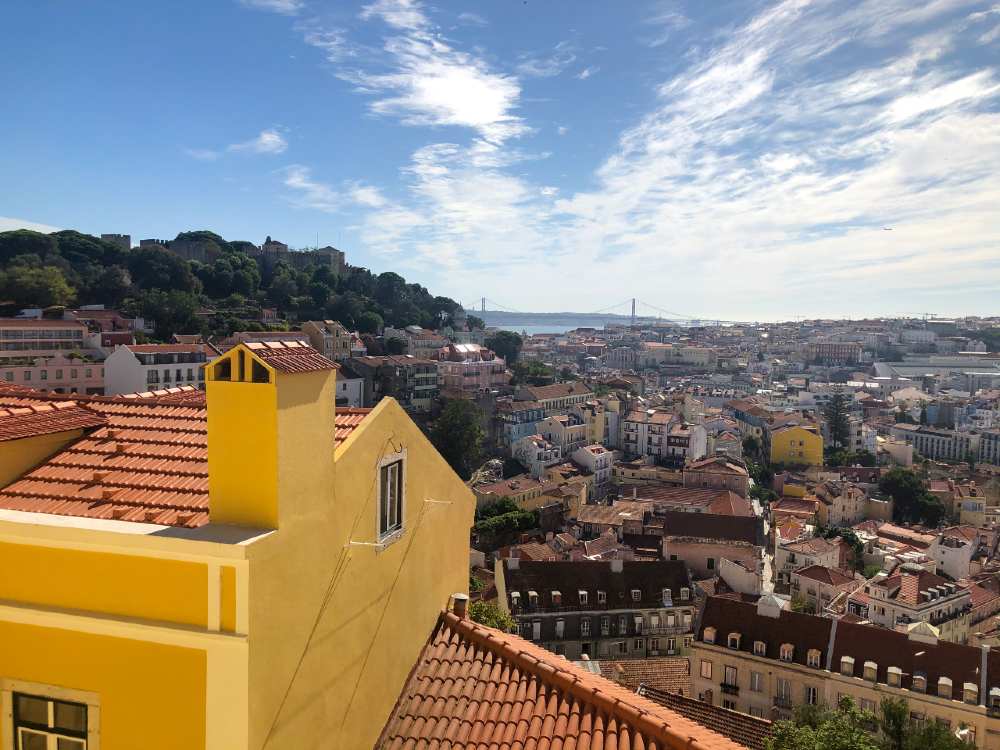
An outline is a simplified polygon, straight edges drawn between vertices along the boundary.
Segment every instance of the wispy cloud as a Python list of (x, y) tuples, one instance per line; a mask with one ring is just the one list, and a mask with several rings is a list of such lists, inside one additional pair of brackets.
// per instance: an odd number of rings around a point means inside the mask
[(676, 32), (690, 25), (690, 19), (681, 12), (679, 5), (675, 0), (658, 0), (653, 6), (651, 15), (646, 19), (646, 24), (654, 30), (645, 41), (649, 47), (658, 47), (666, 43), (674, 36)]
[(241, 4), (250, 7), (278, 13), (285, 15), (295, 15), (303, 9), (305, 3), (301, 0), (240, 0)]
[(12, 231), (20, 229), (25, 229), (45, 233), (49, 233), (59, 231), (58, 227), (17, 218), (0, 216), (0, 232)]
[(344, 199), (343, 195), (329, 185), (313, 179), (311, 170), (306, 166), (295, 164), (283, 169), (283, 182), (286, 187), (293, 191), (292, 203), (298, 207), (309, 208), (325, 212), (332, 213), (339, 211), (343, 205)]
[(559, 75), (577, 59), (573, 44), (565, 40), (556, 44), (552, 51), (541, 54), (522, 55), (522, 59), (515, 68), (519, 74), (526, 77), (551, 77)]
[(287, 148), (287, 142), (281, 133), (275, 129), (268, 129), (263, 131), (256, 137), (246, 141), (229, 145), (227, 150), (233, 152), (244, 152), (258, 154), (282, 154)]
[(313, 19), (306, 23), (299, 25), (298, 30), (302, 33), (304, 41), (309, 45), (322, 50), (328, 62), (337, 63), (356, 55), (356, 45), (351, 42), (347, 30), (339, 27), (323, 27), (317, 20)]
[(580, 80), (586, 80), (592, 76), (600, 71), (600, 66), (589, 66), (575, 76)]
[(487, 19), (480, 15), (472, 12), (462, 12), (456, 17), (459, 24), (471, 26), (484, 26), (488, 25)]
[(341, 70), (338, 75), (357, 86), (359, 92), (375, 97), (370, 109), (376, 114), (399, 117), (404, 124), (426, 126), (457, 126), (471, 129), (487, 140), (498, 142), (523, 134), (527, 129), (519, 116), (514, 114), (520, 95), (520, 86), (515, 78), (491, 70), (486, 62), (473, 54), (455, 49), (432, 32), (432, 24), (416, 0), (380, 0), (364, 8), (360, 17), (366, 20), (381, 20), (394, 31), (384, 42), (385, 59), (382, 72), (370, 69)]

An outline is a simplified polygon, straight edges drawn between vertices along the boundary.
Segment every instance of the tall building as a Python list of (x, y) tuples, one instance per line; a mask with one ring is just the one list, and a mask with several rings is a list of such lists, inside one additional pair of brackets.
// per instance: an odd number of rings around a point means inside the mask
[(100, 394), (104, 389), (104, 354), (100, 349), (100, 334), (91, 334), (86, 325), (76, 320), (62, 320), (11, 318), (0, 318), (0, 382), (24, 386), (59, 393)]

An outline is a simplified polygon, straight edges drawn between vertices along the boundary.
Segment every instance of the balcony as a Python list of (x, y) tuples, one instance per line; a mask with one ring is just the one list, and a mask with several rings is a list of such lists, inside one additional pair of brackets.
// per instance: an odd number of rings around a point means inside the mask
[(738, 685), (730, 684), (724, 682), (720, 684), (720, 689), (723, 694), (738, 696), (739, 694), (739, 689)]

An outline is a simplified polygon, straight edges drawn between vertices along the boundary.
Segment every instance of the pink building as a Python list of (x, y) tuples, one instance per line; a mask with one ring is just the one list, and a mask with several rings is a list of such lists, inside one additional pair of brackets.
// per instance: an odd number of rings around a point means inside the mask
[(97, 347), (99, 340), (83, 323), (73, 320), (60, 320), (5, 318), (0, 320), (0, 382), (30, 387), (38, 390), (62, 393), (102, 394), (104, 390), (103, 354)]
[(506, 367), (505, 361), (490, 350), (477, 344), (450, 344), (440, 350), (438, 371), (440, 388), (446, 390), (470, 391), (491, 390), (508, 386), (511, 376)]

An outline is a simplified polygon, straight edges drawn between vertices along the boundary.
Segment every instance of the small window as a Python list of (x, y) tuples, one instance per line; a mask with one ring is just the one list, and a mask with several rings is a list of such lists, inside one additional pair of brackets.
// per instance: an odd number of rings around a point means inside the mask
[(927, 683), (926, 674), (919, 672), (915, 672), (912, 679), (912, 689), (916, 692), (926, 692)]
[(17, 693), (13, 693), (13, 722), (15, 745), (19, 750), (27, 750), (55, 748), (59, 750), (86, 750), (88, 743), (88, 707), (84, 704), (63, 701)]
[(877, 664), (872, 661), (865, 661), (863, 671), (864, 679), (873, 682), (877, 681)]
[(762, 656), (762, 657), (766, 655), (766, 643), (762, 641), (755, 641), (754, 644), (753, 651), (756, 656)]
[(214, 380), (227, 381), (232, 380), (232, 369), (231, 360), (229, 357), (225, 357), (216, 364), (214, 368)]
[(712, 679), (712, 662), (707, 660), (702, 659), (700, 665), (700, 673), (702, 678), (707, 679)]
[(978, 702), (978, 687), (973, 683), (966, 682), (963, 687), (963, 701), (969, 704), (976, 705)]
[(807, 705), (817, 705), (818, 701), (818, 687), (806, 685), (804, 692), (804, 700)]
[(763, 677), (762, 673), (752, 671), (750, 677), (750, 690), (754, 692), (763, 692)]
[(552, 604), (554, 606), (561, 606), (561, 591), (552, 591), (550, 595)]
[(793, 660), (794, 651), (794, 647), (790, 644), (781, 644), (780, 650), (779, 657), (781, 661), (790, 662)]
[(585, 590), (578, 590), (579, 605), (588, 605), (588, 592)]
[(251, 359), (251, 378), (253, 383), (266, 383), (270, 382), (270, 374), (266, 368), (259, 362), (255, 359)]
[(641, 590), (633, 589), (631, 591), (631, 595), (632, 601), (637, 602), (641, 601)]
[(728, 647), (732, 649), (739, 649), (740, 645), (740, 633), (730, 633), (728, 636)]
[(841, 660), (840, 671), (843, 676), (853, 676), (854, 672), (854, 661), (853, 657), (847, 656), (842, 656)]
[(716, 630), (712, 627), (706, 627), (703, 634), (703, 638), (706, 643), (713, 644), (715, 643)]
[(680, 598), (683, 602), (689, 600), (690, 596), (690, 590), (686, 587), (682, 587), (680, 591)]
[(715, 568), (715, 562), (716, 562), (714, 558), (709, 557), (708, 559), (707, 557), (707, 569), (710, 570), (714, 570)]
[(886, 678), (888, 686), (900, 687), (902, 680), (902, 671), (899, 667), (891, 666), (887, 668)]
[(589, 618), (583, 618), (580, 622), (580, 632), (581, 636), (586, 637), (590, 637), (591, 627), (591, 622)]
[(380, 472), (379, 532), (380, 540), (400, 530), (403, 522), (403, 496), (404, 492), (403, 469), (403, 460), (399, 459), (382, 465)]
[(606, 603), (607, 599), (607, 595), (605, 591), (597, 590), (597, 599), (598, 603)]
[(820, 667), (821, 656), (821, 652), (816, 649), (810, 649), (807, 653), (807, 665), (810, 667), (816, 668)]

